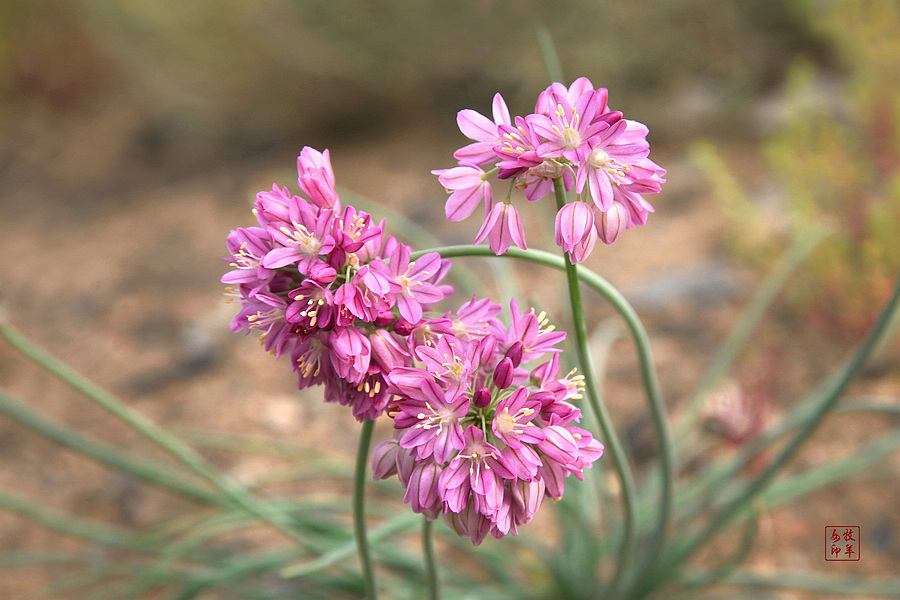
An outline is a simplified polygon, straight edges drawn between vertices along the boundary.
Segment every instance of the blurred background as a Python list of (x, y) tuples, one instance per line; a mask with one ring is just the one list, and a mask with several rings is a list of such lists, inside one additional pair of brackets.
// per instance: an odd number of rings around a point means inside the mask
[[(741, 397), (775, 415), (838, 362), (873, 322), (900, 263), (900, 6), (892, 0), (634, 0), (627, 2), (492, 0), (432, 1), (242, 0), (16, 0), (0, 2), (0, 302), (8, 318), (34, 339), (156, 420), (201, 445), (205, 454), (235, 477), (252, 480), (279, 459), (237, 455), (204, 433), (247, 433), (353, 455), (356, 426), (341, 407), (324, 406), (314, 392), (297, 395), (289, 370), (257, 349), (255, 341), (230, 334), (219, 280), (228, 230), (253, 223), (249, 204), (275, 181), (296, 191), (295, 158), (303, 146), (330, 149), (339, 186), (406, 216), (446, 243), (470, 243), (479, 223), (447, 224), (443, 217), (444, 192), (429, 170), (453, 166), (452, 151), (464, 143), (454, 117), (463, 107), (489, 114), (491, 97), (499, 90), (515, 115), (528, 113), (547, 80), (538, 34), (550, 34), (568, 82), (581, 75), (610, 90), (610, 106), (649, 126), (652, 157), (670, 173), (649, 223), (593, 254), (588, 265), (622, 288), (648, 322), (667, 399), (674, 414), (760, 279), (796, 237), (814, 222), (833, 231), (780, 300), (733, 374)], [(0, 486), (78, 515), (138, 528), (177, 512), (179, 501), (69, 453), (8, 418), (0, 416)], [(892, 481), (850, 483), (769, 516), (754, 562), (757, 566), (822, 568), (822, 528), (852, 518), (868, 533), (863, 560), (834, 567), (844, 573), (890, 573), (900, 567), (896, 497), (897, 456), (885, 467)], [(136, 452), (155, 452), (137, 437), (32, 368), (5, 346), (0, 348), (0, 386), (50, 416)], [(608, 358), (608, 400), (638, 459), (650, 457), (632, 352), (626, 343)], [(68, 547), (78, 543), (0, 509), (0, 552)], [(825, 427), (801, 462), (853, 447), (893, 423), (868, 416)], [(900, 383), (896, 347), (881, 354), (860, 384), (861, 393), (897, 400)], [(0, 572), (0, 598), (37, 589), (53, 567), (18, 568), (14, 579)], [(560, 324), (567, 318), (564, 304), (553, 305), (558, 283), (545, 290), (525, 287), (524, 294), (542, 297)], [(725, 439), (721, 427), (706, 434), (730, 452), (743, 438)], [(501, 279), (484, 290), (507, 294), (519, 284)], [(528, 238), (537, 247), (552, 249), (552, 232)], [(545, 205), (528, 218), (539, 228), (551, 214)], [(597, 305), (590, 316), (603, 323), (613, 313)], [(394, 230), (390, 232), (414, 242), (414, 231)], [(336, 425), (350, 433), (335, 439)]]

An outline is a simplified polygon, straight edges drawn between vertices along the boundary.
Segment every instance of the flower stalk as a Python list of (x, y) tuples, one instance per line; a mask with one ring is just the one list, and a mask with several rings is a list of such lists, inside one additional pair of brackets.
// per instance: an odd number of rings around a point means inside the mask
[(363, 422), (358, 446), (354, 477), (353, 510), (354, 534), (365, 586), (367, 600), (377, 600), (375, 585), (374, 570), (368, 542), (365, 515), (365, 480), (368, 462), (369, 451), (375, 421), (370, 419)]
[[(621, 484), (624, 517), (623, 526), (623, 536), (620, 547), (618, 562), (614, 577), (609, 586), (609, 591), (614, 597), (634, 555), (637, 542), (636, 488), (632, 472), (625, 458), (624, 450), (612, 424), (610, 416), (600, 396), (596, 382), (596, 377), (589, 347), (577, 267), (570, 261), (568, 253), (563, 252), (563, 258), (567, 279), (569, 299), (572, 312), (578, 361), (582, 368), (587, 398), (601, 430)], [(566, 202), (566, 192), (562, 179), (558, 178), (553, 181), (558, 208), (561, 209)]]
[(433, 542), (433, 521), (423, 517), (422, 539), (425, 562), (426, 574), (429, 593), (428, 600), (440, 600), (440, 592), (438, 575)]

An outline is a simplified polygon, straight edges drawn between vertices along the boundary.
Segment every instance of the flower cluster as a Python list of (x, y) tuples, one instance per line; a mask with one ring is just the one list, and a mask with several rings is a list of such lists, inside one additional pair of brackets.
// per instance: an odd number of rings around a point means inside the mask
[[(564, 479), (571, 473), (582, 479), (582, 470), (602, 455), (603, 447), (588, 432), (574, 425), (582, 414), (569, 400), (581, 397), (581, 378), (572, 372), (559, 378), (559, 350), (555, 347), (566, 335), (549, 327), (543, 315), (520, 311), (514, 300), (511, 304), (512, 320), (508, 329), (496, 317), (502, 307), (485, 299), (473, 299), (455, 313), (432, 321), (431, 334), (413, 349), (417, 365), (394, 368), (387, 376), (389, 391), (396, 395), (387, 410), (395, 425), (395, 437), (378, 444), (373, 453), (373, 468), (376, 479), (397, 475), (406, 489), (405, 501), (415, 511), (435, 520), (440, 513), (454, 530), (479, 544), (489, 532), (495, 538), (517, 533), (517, 527), (530, 521), (546, 497), (557, 499), (564, 493)], [(528, 371), (523, 365), (539, 359), (545, 361)]]
[[(493, 101), (493, 121), (470, 108), (459, 112), (457, 120), (461, 131), (474, 142), (456, 151), (457, 167), (433, 171), (451, 194), (446, 203), (446, 217), (454, 221), (467, 218), (481, 202), (484, 206), (484, 221), (475, 239), (475, 244), (487, 239), (491, 250), (498, 254), (505, 253), (511, 244), (526, 248), (521, 216), (511, 202), (511, 188), (522, 189), (527, 200), (536, 202), (554, 189), (554, 180), (560, 180), (567, 191), (576, 189), (577, 199), (564, 205), (556, 215), (556, 242), (578, 263), (589, 255), (598, 239), (610, 245), (628, 228), (644, 224), (653, 208), (642, 195), (659, 192), (665, 171), (649, 159), (648, 129), (640, 123), (625, 119), (621, 112), (610, 110), (607, 105), (608, 92), (605, 88), (595, 89), (587, 78), (579, 78), (569, 88), (555, 82), (538, 96), (534, 113), (512, 119), (502, 95), (496, 94)], [(501, 201), (494, 200), (490, 178), (495, 175), (498, 179), (511, 179), (510, 193)]]
[(370, 215), (340, 203), (327, 149), (324, 153), (306, 147), (298, 158), (299, 185), (306, 199), (277, 186), (258, 194), (253, 211), (260, 226), (233, 230), (226, 239), (232, 270), (222, 277), (232, 295), (241, 301), (241, 309), (231, 322), (232, 331), (257, 330), (264, 347), (276, 356), (289, 355), (301, 389), (313, 385), (325, 385), (325, 399), (351, 406), (358, 420), (373, 419), (382, 413), (390, 398), (385, 377), (395, 367), (413, 364), (409, 340), (420, 336), (428, 321), (422, 318), (431, 304), (444, 298), (452, 290), (439, 284), (451, 264), (434, 252), (411, 261), (409, 247), (384, 234), (384, 222), (374, 224)]

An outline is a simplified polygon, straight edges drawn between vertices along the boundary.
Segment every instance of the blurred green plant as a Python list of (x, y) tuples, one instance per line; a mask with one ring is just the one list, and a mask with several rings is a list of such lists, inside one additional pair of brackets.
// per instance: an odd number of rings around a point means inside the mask
[(734, 225), (730, 248), (744, 260), (758, 266), (769, 265), (785, 242), (811, 223), (826, 223), (835, 233), (810, 260), (799, 282), (788, 291), (788, 299), (810, 321), (845, 337), (858, 338), (876, 318), (878, 307), (890, 293), (893, 274), (900, 268), (900, 38), (895, 34), (900, 27), (900, 5), (889, 0), (868, 2), (807, 0), (802, 4), (810, 24), (832, 45), (842, 76), (838, 84), (824, 78), (821, 70), (806, 60), (795, 62), (786, 79), (784, 124), (765, 140), (762, 149), (770, 171), (783, 186), (784, 206), (777, 209), (755, 205), (724, 159), (709, 145), (698, 145), (693, 154)]

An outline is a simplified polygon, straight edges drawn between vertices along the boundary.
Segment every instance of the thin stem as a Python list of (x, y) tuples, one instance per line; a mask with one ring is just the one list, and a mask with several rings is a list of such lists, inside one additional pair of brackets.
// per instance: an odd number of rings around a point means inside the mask
[(433, 542), (433, 521), (423, 517), (422, 538), (429, 594), (429, 600), (440, 600), (439, 582)]
[(363, 575), (367, 600), (376, 600), (377, 596), (375, 585), (374, 572), (368, 543), (365, 519), (365, 479), (367, 470), (369, 450), (374, 426), (374, 420), (365, 420), (363, 424), (358, 447), (354, 481), (353, 509), (354, 533)]
[[(623, 535), (617, 568), (609, 589), (613, 597), (617, 593), (623, 577), (628, 570), (636, 547), (636, 509), (635, 484), (622, 447), (605, 406), (600, 397), (597, 386), (594, 365), (589, 348), (577, 267), (570, 260), (567, 252), (563, 255), (579, 362), (582, 367), (588, 401), (595, 415), (605, 439), (622, 485), (622, 494), (624, 514)], [(562, 179), (554, 179), (554, 187), (558, 207), (562, 208), (566, 202), (566, 193)]]

